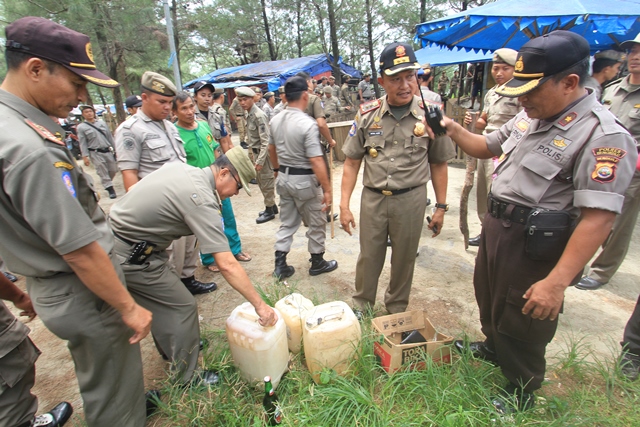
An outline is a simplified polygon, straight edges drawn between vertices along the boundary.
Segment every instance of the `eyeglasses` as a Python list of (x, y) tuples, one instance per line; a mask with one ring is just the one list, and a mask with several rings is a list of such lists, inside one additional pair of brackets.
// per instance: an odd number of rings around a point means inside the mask
[(242, 189), (243, 187), (242, 183), (238, 181), (234, 175), (230, 172), (230, 174), (234, 180), (235, 181), (236, 181), (238, 191)]

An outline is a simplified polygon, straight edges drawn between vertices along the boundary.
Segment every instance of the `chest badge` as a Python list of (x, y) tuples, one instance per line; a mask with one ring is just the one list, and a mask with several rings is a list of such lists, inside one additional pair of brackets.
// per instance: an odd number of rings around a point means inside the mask
[(376, 130), (377, 129), (382, 129), (382, 126), (377, 122), (373, 123), (369, 128), (370, 129)]
[(418, 122), (415, 124), (414, 131), (414, 135), (420, 137), (424, 135), (425, 133), (425, 127), (424, 123), (420, 122)]
[(556, 148), (561, 151), (565, 151), (565, 150), (568, 146), (572, 144), (573, 141), (565, 138), (559, 135), (556, 135), (549, 145), (550, 145)]
[(369, 154), (372, 158), (376, 158), (378, 156), (378, 152), (375, 147), (370, 147), (369, 150)]

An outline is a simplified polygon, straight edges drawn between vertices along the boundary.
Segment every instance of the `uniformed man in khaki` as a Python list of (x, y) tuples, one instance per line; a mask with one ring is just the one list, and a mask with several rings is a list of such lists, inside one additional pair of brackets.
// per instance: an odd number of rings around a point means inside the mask
[(354, 108), (353, 100), (351, 94), (350, 89), (349, 91), (348, 81), (352, 79), (350, 75), (345, 75), (343, 78), (343, 83), (340, 89), (340, 96), (339, 98), (341, 106)]
[(231, 127), (227, 112), (224, 108), (223, 105), (225, 99), (224, 90), (216, 88), (213, 94), (212, 105), (210, 110), (208, 123), (212, 131), (214, 138), (220, 145), (223, 153), (226, 153), (229, 149), (233, 148), (233, 144), (231, 140)]
[[(489, 215), (485, 216), (474, 276), (474, 287), (485, 341), (472, 343), (469, 348), (473, 355), (497, 363), (509, 382), (492, 402), (499, 412), (530, 409), (535, 403), (533, 392), (541, 387), (545, 374), (545, 349), (555, 334), (566, 288), (578, 281), (582, 269), (606, 238), (624, 202), (624, 193), (633, 175), (637, 158), (635, 141), (613, 115), (599, 104), (592, 90), (583, 86), (589, 70), (589, 44), (583, 37), (569, 31), (555, 31), (529, 41), (518, 52), (513, 79), (495, 90), (501, 96), (517, 97), (524, 109), (499, 129), (487, 135), (473, 134), (448, 118), (443, 119), (448, 134), (467, 154), (479, 158), (499, 157), (489, 203)], [(463, 341), (457, 341), (455, 347), (466, 352)]]
[(38, 398), (30, 392), (35, 382), (35, 362), (41, 353), (28, 336), (30, 329), (16, 318), (1, 300), (11, 301), (20, 312), (20, 316), (26, 316), (31, 320), (37, 317), (32, 302), (28, 295), (20, 289), (6, 277), (0, 274), (0, 421), (0, 425), (7, 426), (29, 427), (33, 426), (46, 427), (54, 427), (63, 426), (73, 413), (73, 407), (67, 402), (63, 402), (57, 405), (48, 412), (35, 416), (38, 406)]
[(279, 98), (280, 102), (274, 107), (274, 116), (275, 116), (282, 112), (286, 107), (287, 106), (286, 97), (284, 93), (284, 86), (280, 86), (278, 89)]
[(110, 130), (104, 121), (97, 119), (94, 108), (89, 105), (85, 105), (80, 108), (85, 121), (77, 126), (77, 132), (81, 151), (85, 166), (89, 166), (91, 160), (98, 175), (101, 179), (102, 184), (112, 200), (117, 197), (112, 181), (118, 170), (114, 155), (115, 149), (115, 143)]
[(265, 210), (259, 213), (256, 223), (260, 224), (274, 219), (278, 212), (275, 201), (274, 174), (269, 157), (268, 146), (270, 134), (269, 124), (266, 116), (263, 111), (258, 108), (254, 101), (254, 97), (255, 93), (248, 87), (240, 87), (235, 89), (236, 95), (242, 108), (247, 112), (247, 140), (251, 154), (257, 173), (257, 181), (264, 198)]
[[(122, 123), (116, 131), (116, 146), (118, 165), (122, 172), (126, 192), (140, 180), (167, 163), (178, 162), (184, 163), (186, 159), (183, 143), (175, 126), (166, 119), (170, 114), (172, 102), (177, 90), (174, 84), (167, 78), (157, 73), (148, 71), (143, 74), (141, 82), (142, 92), (142, 105), (133, 118)], [(177, 240), (170, 250), (172, 264), (181, 277), (186, 287), (193, 295), (211, 292), (217, 289), (215, 283), (203, 283), (195, 279), (194, 274), (197, 266), (198, 254), (195, 237), (189, 236)]]
[(313, 94), (313, 84), (310, 75), (304, 72), (301, 72), (296, 75), (305, 78), (308, 84), (308, 88), (310, 93), (308, 105), (305, 111), (307, 114), (316, 120), (321, 136), (324, 137), (330, 147), (335, 147), (336, 143), (333, 139), (329, 128), (326, 121), (324, 110), (323, 110), (320, 97)]
[(596, 94), (598, 101), (602, 99), (603, 86), (608, 82), (612, 81), (618, 74), (621, 66), (626, 61), (626, 55), (621, 52), (613, 50), (606, 50), (595, 53), (594, 60), (592, 66), (592, 74), (585, 83), (585, 86), (593, 88)]
[(429, 87), (433, 79), (431, 64), (427, 63), (422, 66), (421, 70), (418, 71), (418, 75), (420, 84), (419, 88), (421, 93), (416, 93), (417, 96), (421, 96), (423, 101), (424, 101), (428, 104), (436, 105), (441, 108), (443, 107), (442, 100), (441, 96), (437, 93), (433, 92)]
[(248, 146), (246, 143), (246, 115), (236, 96), (233, 100), (229, 108), (229, 113), (231, 118), (236, 122), (238, 129), (241, 147), (247, 150)]
[[(522, 108), (517, 99), (500, 95), (495, 92), (497, 88), (512, 78), (517, 55), (517, 51), (502, 47), (494, 52), (491, 72), (496, 85), (486, 93), (483, 105), (483, 110), (475, 125), (476, 129), (486, 135), (492, 133), (513, 118)], [(477, 211), (481, 226), (487, 213), (487, 201), (493, 179), (494, 163), (499, 159), (495, 157), (487, 159), (477, 159), (477, 178), (476, 189)], [(470, 238), (468, 242), (470, 246), (479, 246), (480, 234), (475, 237)], [(465, 116), (465, 124), (471, 123), (471, 117), (468, 112)]]
[[(277, 321), (274, 311), (261, 300), (243, 269), (230, 251), (220, 212), (221, 200), (237, 194), (242, 187), (248, 190), (248, 181), (256, 175), (249, 158), (241, 147), (236, 147), (217, 158), (215, 164), (203, 169), (180, 163), (167, 164), (144, 179), (111, 208), (110, 221), (116, 237), (115, 252), (122, 266), (129, 287), (136, 301), (155, 315), (152, 332), (158, 347), (172, 363), (172, 370), (180, 382), (187, 383), (192, 380), (197, 366), (200, 336), (196, 300), (182, 285), (176, 273), (169, 265), (166, 249), (174, 239), (193, 234), (199, 239), (201, 252), (213, 254), (216, 264), (227, 281), (255, 306), (262, 326), (271, 326)], [(219, 381), (214, 371), (203, 371), (196, 374), (197, 378), (206, 384), (213, 384)], [(138, 249), (141, 244), (146, 245), (145, 249)]]
[(357, 310), (372, 309), (375, 304), (379, 277), (385, 262), (388, 236), (391, 240), (392, 253), (390, 280), (384, 299), (386, 309), (391, 313), (405, 312), (409, 301), (416, 256), (426, 210), (426, 183), (432, 178), (437, 203), (432, 222), (428, 226), (436, 237), (442, 228), (445, 213), (448, 209), (446, 202), (447, 178), (447, 161), (455, 156), (453, 145), (447, 136), (431, 139), (426, 135), (424, 121), (425, 114), (423, 102), (415, 95), (418, 85), (415, 71), (420, 68), (410, 44), (393, 43), (386, 46), (380, 57), (380, 82), (387, 94), (381, 99), (362, 104), (343, 147), (343, 151), (346, 156), (341, 187), (340, 218), (343, 229), (350, 234), (356, 223), (350, 208), (350, 201), (357, 179), (361, 163), (365, 162), (360, 213), (360, 253), (356, 266), (354, 305)]
[(256, 86), (251, 88), (255, 92), (254, 99), (255, 104), (257, 105), (261, 111), (266, 103), (266, 100), (264, 99), (262, 89)]
[(449, 97), (452, 98), (456, 98), (458, 97), (458, 93), (460, 82), (460, 80), (459, 71), (456, 69), (450, 83), (450, 90)]
[(373, 85), (371, 83), (371, 74), (365, 74), (362, 81), (358, 84), (358, 88), (359, 98), (362, 103), (375, 99), (375, 94), (373, 89)]
[(446, 91), (449, 81), (448, 77), (444, 71), (443, 71), (440, 76), (438, 84), (438, 93), (443, 95), (447, 93)]
[(265, 103), (262, 109), (265, 114), (267, 117), (268, 122), (270, 122), (274, 115), (275, 97), (273, 92), (268, 92), (264, 95)]
[(333, 88), (330, 86), (325, 86), (324, 91), (325, 97), (322, 102), (323, 107), (325, 116), (328, 117), (350, 110), (350, 107), (341, 107), (337, 98), (333, 96)]
[(82, 171), (62, 140), (63, 130), (51, 117), (66, 117), (77, 104), (87, 100), (87, 82), (106, 87), (116, 87), (118, 83), (97, 70), (92, 57), (90, 38), (44, 18), (24, 17), (6, 26), (6, 45), (7, 74), (0, 88), (0, 139), (2, 186), (0, 193), (0, 255), (12, 271), (26, 277), (28, 292), (36, 311), (47, 328), (66, 342), (73, 357), (87, 425), (91, 427), (143, 426), (145, 422), (145, 401), (139, 341), (146, 336), (151, 325), (151, 313), (136, 304), (124, 285), (124, 277), (115, 256), (111, 257), (114, 241), (105, 215), (99, 206), (91, 178)]
[[(330, 211), (332, 200), (332, 191), (324, 157), (324, 151), (320, 141), (317, 123), (304, 112), (310, 96), (306, 80), (299, 76), (294, 76), (286, 81), (285, 91), (289, 105), (285, 111), (272, 121), (269, 150), (271, 161), (278, 174), (276, 186), (280, 199), (280, 215), (281, 225), (276, 234), (274, 276), (282, 279), (294, 275), (294, 267), (286, 265), (286, 257), (291, 248), (293, 237), (303, 220), (308, 226), (308, 249), (311, 255), (311, 267), (308, 273), (313, 276), (335, 270), (339, 264), (334, 260), (328, 261), (324, 260), (326, 233), (325, 211)], [(328, 85), (325, 89), (331, 96), (331, 89)]]

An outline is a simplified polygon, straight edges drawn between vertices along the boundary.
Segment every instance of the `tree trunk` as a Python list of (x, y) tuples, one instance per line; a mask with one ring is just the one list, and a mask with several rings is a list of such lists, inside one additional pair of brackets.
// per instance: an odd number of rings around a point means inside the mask
[(301, 24), (302, 8), (301, 4), (302, 0), (296, 0), (296, 41), (298, 52), (298, 57), (302, 57), (302, 49), (301, 28)]
[(380, 92), (378, 82), (375, 55), (373, 49), (372, 19), (371, 6), (371, 0), (365, 0), (366, 14), (367, 36), (369, 59), (371, 69), (372, 79), (374, 86), (375, 94), (376, 98), (380, 98)]
[(423, 23), (427, 21), (427, 19), (426, 4), (427, 0), (420, 0), (420, 21), (418, 22)]
[(342, 85), (342, 80), (339, 63), (339, 49), (337, 35), (336, 20), (333, 0), (327, 0), (328, 11), (330, 30), (331, 47), (333, 57), (333, 61), (331, 61), (331, 65), (333, 70), (333, 74), (336, 79), (338, 85)]
[(178, 67), (180, 69), (180, 47), (179, 38), (177, 9), (178, 7), (177, 0), (172, 0), (172, 2), (170, 10), (171, 14), (171, 18), (173, 22), (173, 26), (174, 32), (173, 30), (174, 42), (176, 51), (175, 53), (176, 55), (174, 60), (177, 61)]
[(266, 8), (266, 0), (261, 0), (262, 12), (263, 19), (266, 38), (269, 49), (270, 58), (273, 62), (277, 59), (277, 55), (272, 41), (267, 15)]

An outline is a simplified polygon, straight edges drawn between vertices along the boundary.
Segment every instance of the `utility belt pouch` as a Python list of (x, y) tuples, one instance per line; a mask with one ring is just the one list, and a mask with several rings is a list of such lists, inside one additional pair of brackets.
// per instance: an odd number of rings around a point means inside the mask
[(142, 241), (135, 244), (129, 256), (125, 262), (125, 264), (141, 265), (145, 263), (148, 258), (153, 252), (156, 247), (156, 245), (146, 241)]
[(534, 208), (528, 216), (525, 228), (526, 238), (525, 250), (528, 257), (533, 260), (546, 261), (557, 261), (562, 254), (568, 242), (574, 227), (574, 222), (568, 211), (550, 211), (538, 208)]

